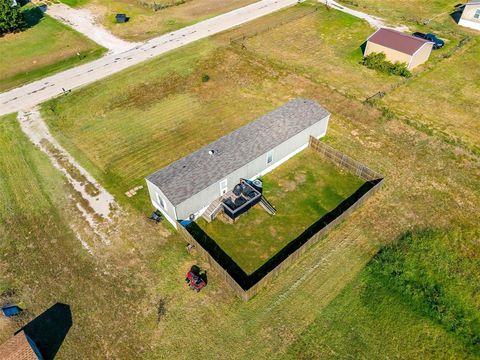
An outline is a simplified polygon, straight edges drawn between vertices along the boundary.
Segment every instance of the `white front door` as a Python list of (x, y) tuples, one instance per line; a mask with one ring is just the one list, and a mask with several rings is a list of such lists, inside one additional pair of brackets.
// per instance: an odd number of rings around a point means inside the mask
[(228, 184), (227, 179), (223, 179), (225, 180), (220, 181), (220, 195), (224, 195), (227, 191), (228, 190), (227, 188)]

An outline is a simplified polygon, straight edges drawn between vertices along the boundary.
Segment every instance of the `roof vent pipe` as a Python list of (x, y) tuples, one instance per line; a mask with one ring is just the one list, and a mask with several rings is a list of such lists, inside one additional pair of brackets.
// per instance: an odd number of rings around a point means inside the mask
[(211, 149), (210, 151), (209, 149), (209, 154), (212, 155), (216, 154), (215, 153), (215, 150)]

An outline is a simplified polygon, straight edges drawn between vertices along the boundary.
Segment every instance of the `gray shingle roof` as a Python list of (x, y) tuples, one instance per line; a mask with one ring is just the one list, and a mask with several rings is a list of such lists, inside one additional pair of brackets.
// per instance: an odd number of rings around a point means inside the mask
[[(185, 157), (161, 169), (147, 177), (149, 181), (158, 186), (168, 199), (175, 206), (216, 182), (220, 181), (228, 175), (307, 128), (327, 117), (330, 113), (314, 101), (302, 99), (295, 99), (265, 115)], [(214, 150), (214, 155), (209, 154), (209, 150)]]

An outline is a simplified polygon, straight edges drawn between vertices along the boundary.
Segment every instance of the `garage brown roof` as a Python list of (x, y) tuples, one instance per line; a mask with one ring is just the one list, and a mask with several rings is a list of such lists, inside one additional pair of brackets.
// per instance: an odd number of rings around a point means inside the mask
[(382, 28), (374, 33), (368, 40), (368, 41), (409, 55), (413, 55), (417, 51), (426, 43), (429, 43), (429, 41), (422, 39), (409, 35), (403, 33), (392, 29)]

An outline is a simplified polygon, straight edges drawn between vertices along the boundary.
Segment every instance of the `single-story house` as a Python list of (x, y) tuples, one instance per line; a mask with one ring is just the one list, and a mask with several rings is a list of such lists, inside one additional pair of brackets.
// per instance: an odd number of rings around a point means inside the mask
[(459, 25), (477, 30), (480, 30), (480, 1), (469, 1), (464, 7), (461, 17), (459, 21)]
[(384, 53), (387, 60), (394, 63), (396, 62), (407, 63), (408, 69), (412, 69), (428, 60), (433, 47), (433, 43), (429, 41), (412, 36), (392, 29), (384, 28), (380, 28), (367, 39), (364, 56), (366, 56), (372, 53)]
[(176, 227), (176, 220), (194, 219), (201, 215), (211, 203), (232, 189), (242, 179), (254, 179), (267, 173), (307, 147), (310, 135), (318, 139), (326, 134), (330, 113), (316, 102), (303, 99), (295, 99), (250, 123), (150, 175), (146, 180), (152, 204)]
[(33, 340), (25, 334), (24, 330), (20, 331), (0, 346), (0, 359), (5, 360), (42, 360), (44, 359)]

